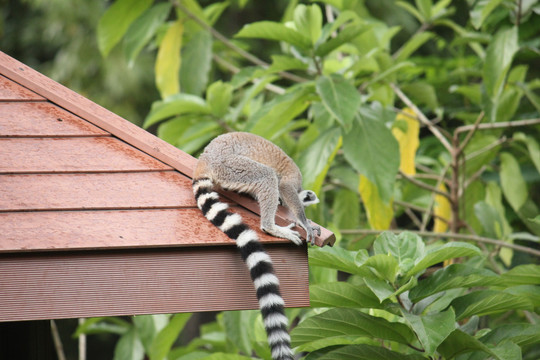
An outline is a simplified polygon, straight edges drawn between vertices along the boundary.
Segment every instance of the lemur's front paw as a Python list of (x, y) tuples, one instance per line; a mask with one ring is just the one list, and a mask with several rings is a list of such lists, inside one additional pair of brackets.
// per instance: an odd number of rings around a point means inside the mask
[(308, 220), (309, 224), (308, 225), (308, 229), (306, 230), (307, 236), (306, 241), (310, 242), (313, 246), (315, 243), (315, 237), (314, 232), (316, 232), (318, 237), (319, 236), (321, 235), (321, 229), (319, 225), (313, 226), (311, 225), (311, 221)]
[(273, 236), (290, 240), (297, 245), (302, 245), (302, 240), (300, 236), (300, 233), (291, 229), (295, 225), (291, 223), (288, 227), (283, 227), (276, 225), (270, 228), (266, 228), (262, 227), (261, 229), (265, 232)]

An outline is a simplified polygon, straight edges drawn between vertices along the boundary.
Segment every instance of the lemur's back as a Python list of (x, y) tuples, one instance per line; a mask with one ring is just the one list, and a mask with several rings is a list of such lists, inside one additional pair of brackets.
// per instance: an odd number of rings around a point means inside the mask
[(227, 162), (235, 161), (235, 158), (242, 156), (249, 158), (274, 169), (279, 177), (287, 176), (291, 180), (297, 182), (301, 187), (301, 174), (294, 161), (277, 146), (271, 142), (259, 136), (248, 133), (235, 132), (221, 135), (214, 139), (205, 149), (199, 160), (206, 164), (206, 169), (198, 169), (199, 172), (208, 173), (220, 168)]

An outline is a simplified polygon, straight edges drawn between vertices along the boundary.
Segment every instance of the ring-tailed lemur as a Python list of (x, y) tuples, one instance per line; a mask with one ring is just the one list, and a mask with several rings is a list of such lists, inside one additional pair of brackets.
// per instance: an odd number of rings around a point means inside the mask
[[(306, 240), (314, 243), (314, 231), (320, 236), (320, 227), (311, 225), (305, 215), (304, 206), (320, 202), (313, 191), (302, 189), (302, 176), (294, 161), (277, 146), (262, 137), (247, 133), (229, 133), (217, 137), (207, 146), (199, 158), (193, 177), (193, 189), (197, 205), (207, 219), (235, 241), (243, 259), (248, 266), (256, 291), (272, 354), (273, 360), (293, 360), (288, 331), (288, 320), (284, 313), (284, 303), (279, 290), (279, 282), (274, 273), (273, 266), (270, 258), (263, 248), (256, 233), (247, 226), (239, 215), (229, 212), (227, 204), (220, 201), (215, 188), (221, 188), (250, 194), (258, 201), (261, 214), (261, 229), (274, 236), (287, 239), (298, 245), (302, 243), (299, 232), (290, 229), (297, 224), (306, 231)], [(280, 198), (296, 217), (297, 222), (285, 227), (275, 225), (275, 216)]]

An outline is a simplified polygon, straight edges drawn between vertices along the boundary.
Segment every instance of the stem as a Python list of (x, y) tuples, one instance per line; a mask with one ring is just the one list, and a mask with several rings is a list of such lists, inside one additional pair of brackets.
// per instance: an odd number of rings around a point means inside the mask
[[(86, 334), (83, 333), (79, 335), (78, 339), (78, 344), (79, 360), (86, 360)], [(79, 318), (78, 320), (79, 326), (83, 324), (85, 320), (84, 318)]]
[(469, 161), (469, 160), (486, 152), (500, 145), (505, 142), (507, 140), (505, 136), (502, 137), (495, 142), (487, 146), (465, 156), (465, 161)]
[(420, 227), (421, 225), (421, 223), (417, 216), (414, 213), (410, 208), (405, 208), (405, 212), (413, 223), (414, 223), (416, 227)]
[(52, 335), (55, 348), (57, 354), (58, 360), (66, 360), (66, 357), (63, 348), (62, 342), (59, 334), (58, 329), (54, 320), (50, 320), (50, 324), (51, 330)]
[(400, 170), (399, 173), (402, 177), (406, 179), (412, 183), (422, 188), (438, 194), (447, 198), (450, 198), (451, 195), (432, 186), (418, 180), (404, 173)]
[(459, 179), (460, 171), (460, 163), (459, 161), (461, 153), (460, 149), (459, 138), (455, 132), (452, 141), (452, 150), (450, 151), (451, 157), (451, 161), (450, 166), (452, 169), (451, 179), (450, 194), (451, 217), (450, 228), (450, 232), (455, 234), (459, 232), (460, 225), (459, 202), (461, 190), (459, 189), (461, 188)]
[(450, 152), (452, 151), (452, 147), (448, 141), (443, 135), (440, 130), (431, 123), (427, 118), (418, 108), (401, 90), (398, 86), (393, 83), (389, 83), (391, 87), (398, 97), (410, 108), (415, 112), (419, 119), (422, 124), (426, 125), (429, 129), (439, 140), (446, 149)]
[[(459, 147), (459, 153), (462, 153), (472, 138), (472, 137), (478, 128), (480, 124), (480, 123), (484, 117), (484, 112), (482, 111), (476, 120), (474, 124), (472, 129), (467, 133), (466, 137)], [(454, 136), (457, 137), (459, 133), (459, 128), (455, 131)]]
[(431, 213), (430, 208), (426, 209), (407, 202), (397, 200), (393, 200), (394, 204), (402, 207), (408, 209), (417, 211), (431, 215), (434, 217), (439, 219), (444, 222), (447, 222), (447, 220), (437, 215)]
[[(439, 233), (424, 231), (405, 230), (411, 232), (423, 237), (438, 238), (448, 238), (473, 241), (481, 243), (486, 243), (508, 248), (540, 257), (540, 251), (535, 249), (523, 246), (505, 242), (500, 240), (467, 234)], [(339, 232), (343, 234), (364, 235), (377, 235), (385, 231), (389, 231), (395, 234), (398, 234), (404, 230), (383, 230), (361, 229), (344, 229)]]
[[(264, 68), (268, 68), (269, 64), (248, 52), (244, 50), (237, 46), (233, 43), (227, 38), (204, 21), (198, 17), (188, 9), (182, 5), (180, 1), (172, 1), (173, 6), (179, 9), (183, 12), (205, 30), (209, 31), (211, 35), (221, 42), (226, 46), (240, 55), (249, 61)], [(308, 81), (308, 80), (299, 76), (284, 71), (278, 73), (281, 77), (286, 78), (292, 81), (297, 82), (304, 82)]]
[[(535, 118), (537, 119), (532, 119), (518, 120), (506, 122), (490, 123), (481, 124), (477, 126), (478, 130), (495, 129), (499, 128), (518, 127), (528, 126), (533, 125), (540, 124), (540, 118)], [(467, 125), (459, 127), (454, 130), (459, 133), (473, 129), (476, 125)]]

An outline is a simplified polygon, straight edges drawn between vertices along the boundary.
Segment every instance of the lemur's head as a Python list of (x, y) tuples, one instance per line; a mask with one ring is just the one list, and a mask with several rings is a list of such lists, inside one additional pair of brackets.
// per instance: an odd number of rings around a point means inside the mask
[(302, 203), (304, 207), (311, 205), (313, 205), (319, 203), (319, 200), (316, 194), (311, 190), (303, 190), (298, 194), (301, 202)]

